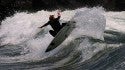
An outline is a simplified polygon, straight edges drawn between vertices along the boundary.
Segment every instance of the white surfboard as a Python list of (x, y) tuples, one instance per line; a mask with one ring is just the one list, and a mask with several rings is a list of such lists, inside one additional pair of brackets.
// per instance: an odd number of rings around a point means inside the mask
[(71, 21), (67, 22), (67, 23), (57, 34), (48, 47), (45, 52), (48, 52), (54, 49), (60, 45), (69, 35), (75, 27), (75, 21)]

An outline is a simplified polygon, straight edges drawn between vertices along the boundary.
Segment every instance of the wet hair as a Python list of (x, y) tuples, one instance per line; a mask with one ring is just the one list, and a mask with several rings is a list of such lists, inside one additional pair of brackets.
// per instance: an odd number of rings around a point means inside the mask
[(49, 20), (53, 20), (54, 19), (54, 15), (50, 15), (49, 18)]

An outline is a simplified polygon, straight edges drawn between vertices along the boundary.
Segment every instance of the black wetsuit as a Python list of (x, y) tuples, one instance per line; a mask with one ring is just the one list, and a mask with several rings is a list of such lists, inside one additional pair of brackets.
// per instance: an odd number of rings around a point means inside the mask
[(59, 21), (60, 17), (59, 15), (58, 17), (47, 22), (44, 26), (51, 25), (51, 27), (54, 29), (49, 31), (52, 36), (55, 37), (56, 35), (65, 24), (64, 25), (64, 22), (62, 26)]
[(60, 15), (59, 17), (49, 21), (47, 23), (51, 25), (51, 26), (55, 32), (57, 32), (63, 27), (60, 25), (60, 21), (59, 23)]

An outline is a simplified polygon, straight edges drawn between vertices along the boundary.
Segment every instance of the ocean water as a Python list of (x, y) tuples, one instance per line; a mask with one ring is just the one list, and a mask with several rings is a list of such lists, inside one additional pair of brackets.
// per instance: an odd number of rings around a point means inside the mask
[(61, 23), (69, 21), (77, 21), (76, 26), (74, 29), (65, 41), (52, 51), (45, 53), (46, 49), (53, 39), (53, 37), (49, 34), (49, 30), (53, 29), (49, 26), (42, 28), (43, 29), (39, 28), (41, 26), (46, 23), (49, 19), (48, 18), (50, 14), (54, 14), (56, 18), (57, 17), (57, 13), (56, 15), (57, 10), (51, 12), (42, 10), (35, 13), (22, 12), (18, 12), (14, 14), (14, 15), (10, 17), (6, 17), (6, 19), (2, 21), (2, 25), (0, 27), (0, 70), (124, 70), (125, 68), (125, 45), (124, 47), (125, 39), (125, 11), (118, 12), (114, 12), (112, 11), (106, 12), (103, 8), (98, 7), (100, 8), (93, 7), (95, 8), (81, 8), (73, 10), (67, 10), (62, 12), (60, 21)]

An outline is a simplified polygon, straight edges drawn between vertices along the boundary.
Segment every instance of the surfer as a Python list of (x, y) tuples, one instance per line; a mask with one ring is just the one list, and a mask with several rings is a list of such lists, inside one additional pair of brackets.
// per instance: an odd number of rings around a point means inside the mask
[(58, 32), (59, 32), (62, 27), (66, 25), (66, 23), (64, 23), (61, 25), (59, 21), (59, 20), (61, 16), (59, 11), (57, 14), (57, 18), (54, 17), (54, 15), (50, 15), (49, 17), (49, 21), (47, 23), (40, 27), (41, 28), (42, 28), (48, 25), (52, 25), (50, 26), (54, 29), (49, 31), (49, 32), (54, 38)]

